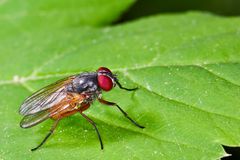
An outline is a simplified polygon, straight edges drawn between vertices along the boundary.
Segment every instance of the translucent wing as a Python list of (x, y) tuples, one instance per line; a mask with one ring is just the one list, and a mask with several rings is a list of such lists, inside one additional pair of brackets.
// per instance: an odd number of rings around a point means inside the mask
[(84, 99), (84, 96), (77, 94), (69, 93), (68, 95), (59, 102), (55, 104), (52, 108), (49, 108), (45, 110), (42, 110), (38, 112), (33, 114), (29, 114), (23, 117), (22, 121), (20, 122), (20, 126), (23, 128), (29, 128), (38, 124), (42, 122), (50, 117), (54, 119), (58, 119), (72, 114), (78, 111), (78, 108), (75, 108), (76, 105), (81, 105)]
[(48, 109), (46, 110), (44, 110), (34, 114), (27, 115), (24, 117), (23, 118), (20, 123), (20, 126), (23, 128), (29, 128), (40, 123), (49, 118), (49, 113)]
[(49, 85), (38, 91), (33, 94), (24, 101), (20, 108), (19, 113), (26, 116), (27, 115), (33, 114), (47, 109), (50, 108), (61, 101), (61, 100), (65, 98), (67, 93), (65, 90), (65, 86), (71, 83), (72, 81), (76, 76), (71, 76), (64, 79), (62, 79), (54, 83)]

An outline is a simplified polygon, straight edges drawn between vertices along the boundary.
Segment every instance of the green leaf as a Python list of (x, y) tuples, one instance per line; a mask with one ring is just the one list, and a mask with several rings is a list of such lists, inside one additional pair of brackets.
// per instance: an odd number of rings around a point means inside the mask
[[(2, 40), (3, 47), (0, 48), (1, 57), (0, 61), (1, 69), (0, 94), (2, 98), (0, 102), (0, 123), (2, 127), (0, 145), (0, 156), (4, 159), (53, 159), (201, 159), (217, 159), (226, 155), (221, 145), (240, 146), (240, 111), (239, 102), (240, 90), (239, 86), (240, 64), (240, 18), (225, 18), (203, 13), (184, 13), (186, 14), (164, 15), (146, 18), (122, 25), (102, 28), (71, 28), (59, 29), (49, 32), (39, 30), (21, 34), (16, 37)], [(102, 136), (105, 148), (101, 151), (95, 131), (87, 121), (77, 114), (61, 121), (55, 133), (42, 148), (32, 154), (29, 149), (35, 147), (46, 135), (52, 123), (50, 120), (30, 129), (21, 129), (18, 124), (22, 117), (18, 115), (18, 109), (22, 101), (34, 91), (62, 77), (84, 71), (95, 71), (100, 66), (106, 66), (118, 73), (119, 80), (124, 86), (129, 87), (139, 86), (139, 90), (132, 92), (127, 92), (117, 88), (110, 92), (103, 95), (107, 100), (116, 102), (134, 119), (146, 128), (140, 129), (131, 124), (116, 108), (106, 107), (96, 102), (85, 112), (96, 122)]]
[(129, 7), (135, 0), (121, 0), (120, 4), (118, 0), (50, 0), (52, 1), (46, 0), (28, 0), (26, 3), (21, 0), (2, 0), (0, 3), (0, 28), (1, 26), (0, 35), (1, 39), (13, 35), (24, 32), (28, 32), (31, 30), (42, 30), (46, 30), (58, 28), (71, 28), (83, 26), (92, 26), (94, 27), (103, 26), (111, 23), (119, 17), (121, 13)]

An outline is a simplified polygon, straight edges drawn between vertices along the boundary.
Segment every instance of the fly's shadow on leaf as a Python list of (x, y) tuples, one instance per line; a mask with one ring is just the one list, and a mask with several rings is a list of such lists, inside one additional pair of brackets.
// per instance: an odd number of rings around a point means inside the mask
[[(94, 146), (99, 149), (99, 141), (95, 130), (91, 124), (83, 118), (82, 118), (80, 114), (79, 115), (75, 115), (61, 120), (57, 128), (52, 136), (46, 143), (42, 148), (75, 148), (90, 147)], [(140, 134), (140, 133), (124, 128), (107, 124), (108, 123), (100, 123), (103, 121), (100, 121), (93, 119), (96, 123), (103, 140), (103, 142), (105, 145), (118, 142), (125, 141), (136, 137), (136, 134)], [(48, 132), (51, 127), (52, 121), (50, 125), (49, 123), (45, 124), (44, 123), (44, 127), (40, 127), (37, 132), (39, 137), (38, 139), (40, 139), (35, 143), (37, 144), (41, 142), (41, 141)], [(110, 134), (112, 130), (113, 132), (114, 130), (114, 134)], [(65, 138), (60, 138), (63, 137)]]

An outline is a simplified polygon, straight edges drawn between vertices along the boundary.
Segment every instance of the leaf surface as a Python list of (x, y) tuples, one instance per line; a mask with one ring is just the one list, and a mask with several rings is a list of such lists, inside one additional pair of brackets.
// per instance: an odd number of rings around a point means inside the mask
[[(230, 18), (225, 18), (203, 13), (184, 13), (186, 14), (163, 15), (146, 18), (118, 26), (99, 28), (72, 28), (58, 29), (50, 32), (34, 31), (14, 37), (15, 43), (12, 38), (3, 40), (4, 47), (0, 48), (1, 57), (0, 61), (2, 65), (0, 69), (1, 76), (0, 87), (0, 94), (2, 98), (0, 102), (0, 123), (2, 127), (0, 155), (6, 159), (20, 159), (24, 157), (28, 159), (110, 159), (217, 159), (226, 155), (221, 145), (240, 146), (240, 111), (239, 102), (240, 90), (239, 86), (240, 64), (240, 19), (236, 17)], [(86, 112), (97, 124), (102, 136), (105, 148), (101, 151), (96, 134), (92, 126), (78, 114), (62, 120), (55, 133), (41, 149), (32, 154), (28, 149), (36, 146), (46, 134), (51, 125), (51, 120), (30, 129), (24, 130), (17, 126), (21, 118), (18, 114), (18, 107), (24, 99), (34, 91), (62, 77), (84, 71), (95, 71), (100, 66), (106, 66), (118, 73), (119, 80), (124, 86), (129, 87), (139, 86), (140, 89), (134, 92), (127, 92), (117, 88), (109, 93), (104, 93), (105, 99), (116, 102), (134, 119), (147, 128), (140, 129), (131, 124), (116, 108), (106, 107), (96, 102)]]

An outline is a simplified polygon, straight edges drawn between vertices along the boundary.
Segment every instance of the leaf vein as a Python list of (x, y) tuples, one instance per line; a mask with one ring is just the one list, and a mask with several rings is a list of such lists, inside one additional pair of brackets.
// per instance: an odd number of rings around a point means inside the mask
[(124, 73), (122, 73), (134, 83), (136, 84), (145, 90), (155, 95), (160, 96), (160, 97), (172, 102), (179, 104), (182, 104), (179, 106), (186, 106), (197, 110), (211, 114), (218, 115), (216, 116), (221, 116), (227, 118), (235, 120), (240, 121), (240, 119), (239, 119), (235, 117), (231, 117), (227, 115), (225, 115), (218, 113), (212, 112), (202, 109), (201, 109), (196, 106), (191, 105), (184, 102), (179, 101), (171, 98), (167, 97), (155, 92), (155, 91), (147, 89), (146, 87), (133, 80), (130, 76)]

